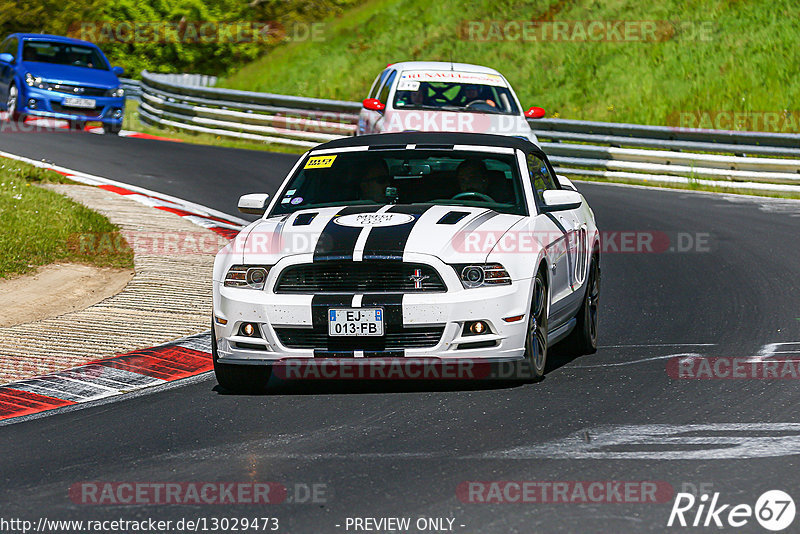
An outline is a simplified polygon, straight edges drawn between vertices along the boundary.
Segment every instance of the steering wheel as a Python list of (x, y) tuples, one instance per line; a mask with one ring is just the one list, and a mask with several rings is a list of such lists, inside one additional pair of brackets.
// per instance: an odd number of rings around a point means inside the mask
[(450, 199), (452, 200), (456, 200), (474, 197), (487, 202), (496, 202), (491, 197), (485, 194), (477, 192), (463, 192), (458, 194), (457, 194)]
[(465, 106), (466, 109), (481, 109), (487, 111), (498, 111), (496, 107), (491, 105), (485, 100), (481, 99), (477, 99), (469, 102)]

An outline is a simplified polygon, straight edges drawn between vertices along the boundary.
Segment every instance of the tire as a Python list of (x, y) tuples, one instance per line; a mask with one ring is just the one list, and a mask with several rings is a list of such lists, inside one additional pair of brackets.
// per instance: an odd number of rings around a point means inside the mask
[(267, 366), (237, 365), (223, 364), (218, 362), (218, 355), (216, 338), (212, 321), (212, 328), (211, 332), (212, 342), (212, 356), (215, 375), (220, 386), (229, 392), (243, 394), (248, 394), (263, 393), (266, 389), (267, 384), (271, 375), (271, 367)]
[(593, 255), (589, 267), (586, 283), (586, 289), (581, 307), (576, 317), (577, 321), (575, 328), (564, 341), (564, 347), (570, 352), (576, 355), (594, 354), (597, 350), (599, 297), (600, 287), (600, 272), (597, 255)]
[(529, 369), (530, 377), (535, 381), (541, 380), (544, 375), (547, 359), (548, 346), (547, 339), (549, 305), (548, 290), (543, 270), (539, 270), (534, 280), (533, 296), (528, 317), (528, 326), (525, 344), (525, 358)]
[(18, 111), (19, 94), (16, 86), (13, 82), (9, 88), (9, 92), (7, 100), (7, 105), (6, 110), (8, 114), (8, 120), (14, 122), (19, 121), (21, 117), (20, 113)]
[(122, 128), (122, 124), (109, 124), (103, 123), (103, 130), (105, 134), (118, 135)]

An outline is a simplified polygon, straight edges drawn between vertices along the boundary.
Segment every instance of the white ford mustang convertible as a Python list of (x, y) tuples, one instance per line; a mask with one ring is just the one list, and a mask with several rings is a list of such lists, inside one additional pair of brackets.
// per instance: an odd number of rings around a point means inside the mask
[(523, 362), (534, 379), (544, 375), (548, 348), (561, 341), (580, 354), (596, 350), (600, 247), (593, 211), (568, 179), (556, 175), (542, 150), (526, 139), (486, 134), (411, 132), (343, 138), (320, 145), (301, 157), (272, 199), (265, 193), (246, 195), (239, 200), (240, 211), (262, 215), (219, 252), (213, 270), (213, 356), (217, 379), (224, 388), (235, 391), (260, 389), (278, 362), (378, 362), (428, 358), (440, 362)]

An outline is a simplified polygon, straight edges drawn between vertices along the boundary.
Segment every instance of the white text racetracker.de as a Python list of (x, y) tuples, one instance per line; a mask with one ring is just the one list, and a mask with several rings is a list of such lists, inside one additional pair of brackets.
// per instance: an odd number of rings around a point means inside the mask
[(453, 531), (456, 526), (463, 526), (461, 525), (455, 525), (455, 519), (443, 517), (429, 517), (422, 516), (418, 517), (346, 517), (344, 524), (337, 525), (337, 527), (343, 527), (345, 531), (354, 532), (407, 532), (411, 531), (428, 532), (448, 532)]

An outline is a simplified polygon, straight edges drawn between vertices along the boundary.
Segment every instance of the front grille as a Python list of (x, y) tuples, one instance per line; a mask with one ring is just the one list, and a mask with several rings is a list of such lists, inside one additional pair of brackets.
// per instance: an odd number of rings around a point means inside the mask
[(427, 327), (406, 328), (393, 332), (387, 332), (383, 337), (357, 337), (353, 336), (339, 337), (329, 337), (326, 332), (305, 328), (276, 327), (275, 331), (280, 343), (288, 348), (305, 349), (338, 350), (381, 350), (415, 348), (428, 348), (436, 346), (439, 342), (444, 331), (444, 326), (431, 326)]
[(56, 103), (51, 103), (51, 105), (53, 112), (83, 116), (92, 117), (98, 117), (102, 115), (103, 109), (102, 107), (98, 108), (85, 108), (65, 107), (60, 104)]
[(274, 289), (276, 293), (300, 293), (333, 292), (361, 293), (370, 292), (446, 292), (446, 286), (436, 270), (429, 265), (397, 262), (350, 262), (326, 261), (312, 264), (304, 264), (287, 267), (281, 274)]
[(50, 86), (50, 90), (61, 93), (68, 94), (79, 97), (86, 97), (93, 96), (100, 97), (106, 95), (107, 89), (60, 84), (54, 84)]

